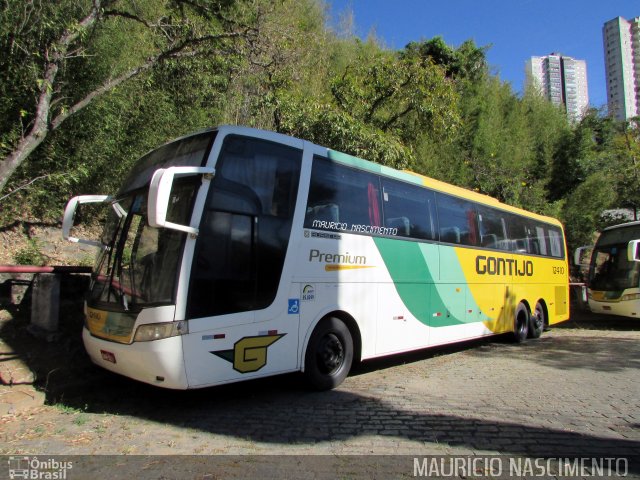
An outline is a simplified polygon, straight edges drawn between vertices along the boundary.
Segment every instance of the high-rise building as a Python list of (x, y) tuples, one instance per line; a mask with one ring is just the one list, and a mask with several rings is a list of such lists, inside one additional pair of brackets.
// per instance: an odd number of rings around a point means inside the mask
[(586, 62), (555, 53), (545, 56), (539, 57), (533, 56), (526, 64), (526, 81), (534, 85), (546, 97), (554, 104), (565, 107), (568, 116), (573, 122), (580, 119), (588, 107), (589, 103)]
[(640, 115), (640, 16), (629, 21), (621, 17), (617, 17), (605, 23), (603, 27), (603, 32), (607, 96), (609, 114), (620, 120), (626, 120)]

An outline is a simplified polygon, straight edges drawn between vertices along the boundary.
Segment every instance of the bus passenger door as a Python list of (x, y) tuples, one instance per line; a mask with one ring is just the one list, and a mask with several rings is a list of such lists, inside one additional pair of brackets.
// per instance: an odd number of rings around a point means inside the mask
[(190, 386), (211, 385), (294, 370), (297, 366), (297, 344), (299, 316), (299, 300), (290, 297), (289, 283), (282, 280), (296, 203), (302, 154), (299, 149), (250, 137), (230, 136), (225, 139), (204, 209), (193, 259), (186, 316), (189, 320), (189, 333), (184, 340), (187, 375)]

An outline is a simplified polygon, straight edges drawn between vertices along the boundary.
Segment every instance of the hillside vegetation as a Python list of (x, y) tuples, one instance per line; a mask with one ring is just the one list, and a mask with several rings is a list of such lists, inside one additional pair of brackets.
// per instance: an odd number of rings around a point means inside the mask
[(492, 196), (508, 204), (559, 217), (566, 225), (570, 248), (590, 242), (593, 232), (602, 226), (602, 211), (612, 208), (639, 209), (640, 129), (637, 122), (619, 123), (592, 109), (578, 124), (569, 123), (564, 113), (531, 90), (517, 96), (512, 86), (501, 81), (487, 62), (487, 48), (468, 41), (455, 47), (441, 38), (417, 39), (400, 50), (387, 49), (373, 34), (364, 41), (353, 35), (348, 11), (333, 19), (323, 0), (82, 0), (5, 0), (0, 7), (0, 160), (0, 228), (30, 221), (57, 222), (67, 199), (76, 194), (114, 192), (136, 158), (168, 140), (199, 129), (220, 124), (239, 124), (280, 131), (396, 168), (406, 168)]

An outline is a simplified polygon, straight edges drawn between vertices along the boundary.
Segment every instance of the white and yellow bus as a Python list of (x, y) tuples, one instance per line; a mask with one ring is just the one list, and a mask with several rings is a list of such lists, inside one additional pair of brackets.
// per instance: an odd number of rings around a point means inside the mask
[(587, 282), (588, 290), (588, 304), (591, 311), (596, 313), (636, 318), (640, 317), (640, 246), (640, 222), (634, 221), (606, 228), (600, 234), (594, 247), (582, 247), (575, 252), (576, 265), (580, 265), (584, 249), (592, 249)]
[(476, 193), (409, 172), (398, 171), (282, 134), (228, 125), (175, 140), (140, 158), (118, 193), (112, 196), (80, 196), (68, 202), (62, 230), (70, 241), (83, 241), (71, 236), (74, 213), (79, 203), (104, 202), (111, 212), (104, 231), (87, 301), (83, 340), (93, 362), (109, 370), (154, 385), (177, 389), (197, 388), (301, 370), (316, 389), (334, 388), (343, 381), (355, 361), (508, 332), (518, 341), (538, 337), (547, 326), (568, 319), (568, 270), (562, 225), (556, 220), (518, 209)]

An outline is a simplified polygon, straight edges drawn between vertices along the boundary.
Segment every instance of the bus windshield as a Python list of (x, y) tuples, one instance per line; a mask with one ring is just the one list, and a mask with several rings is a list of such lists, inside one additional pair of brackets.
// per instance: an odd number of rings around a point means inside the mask
[[(186, 234), (177, 231), (150, 227), (147, 220), (147, 202), (149, 181), (155, 170), (177, 164), (193, 166), (202, 166), (213, 139), (213, 132), (207, 132), (166, 145), (150, 153), (141, 159), (134, 169), (139, 173), (130, 176), (111, 206), (101, 240), (104, 247), (98, 258), (89, 299), (91, 305), (96, 306), (108, 304), (110, 309), (136, 312), (146, 306), (173, 303), (178, 269)], [(194, 197), (200, 181), (193, 177), (176, 180), (173, 186), (166, 219), (176, 223), (188, 224), (191, 216)]]
[(616, 292), (618, 297), (623, 290), (630, 288), (638, 288), (640, 275), (640, 262), (630, 262), (627, 257), (627, 243), (638, 235), (637, 229), (627, 228), (621, 228), (601, 233), (592, 255), (592, 264), (589, 277), (589, 287), (594, 290)]
[(589, 285), (591, 289), (605, 291), (620, 291), (630, 288), (637, 288), (640, 271), (640, 262), (629, 262), (627, 258), (627, 244), (605, 246), (594, 250), (593, 254), (594, 262)]

